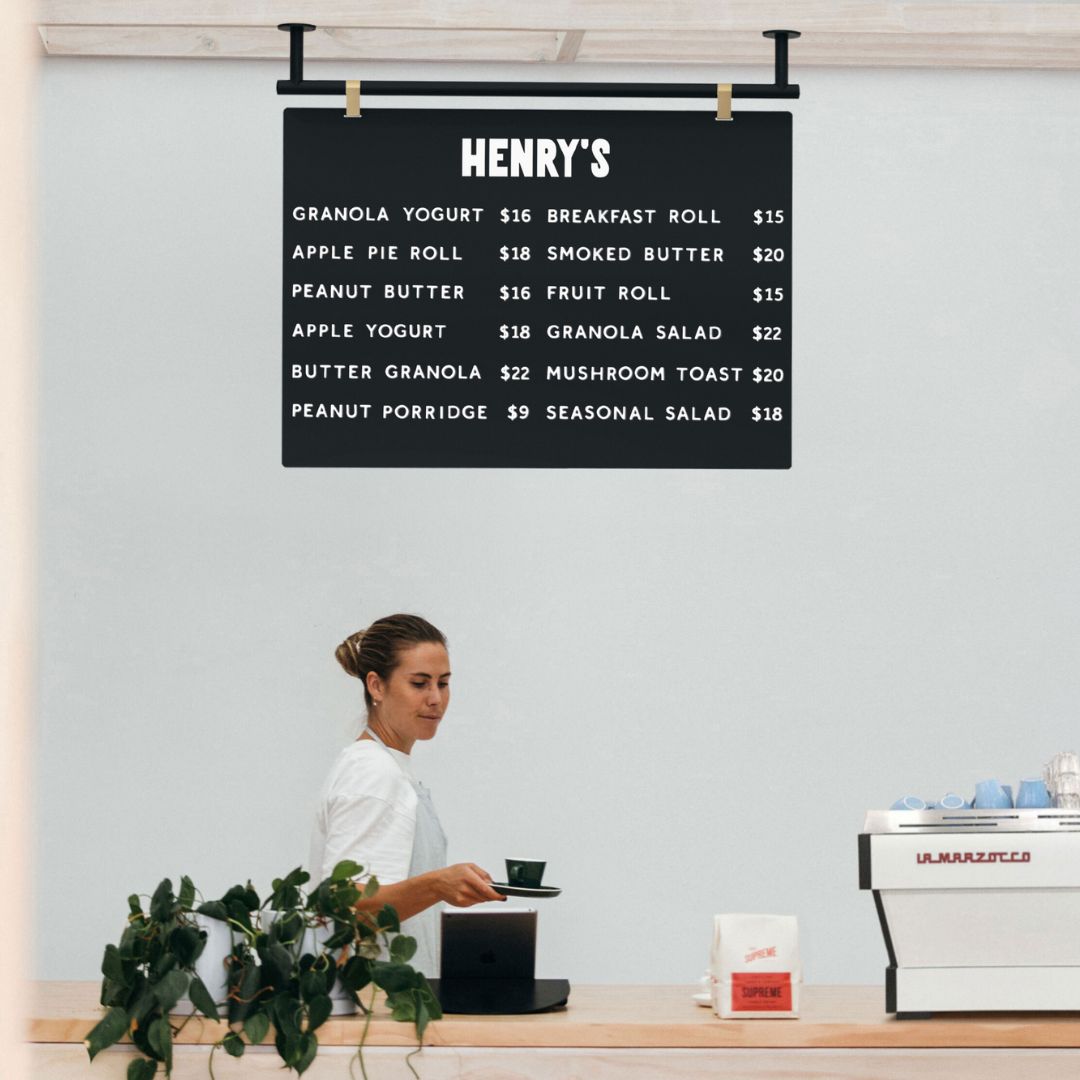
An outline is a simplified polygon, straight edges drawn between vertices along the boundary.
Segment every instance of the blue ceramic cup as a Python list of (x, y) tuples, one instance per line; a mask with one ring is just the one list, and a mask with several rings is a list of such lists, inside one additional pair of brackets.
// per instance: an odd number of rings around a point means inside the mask
[(1041, 778), (1035, 778), (1021, 780), (1016, 801), (1016, 808), (1049, 808), (1051, 804), (1051, 798), (1044, 782)]
[(984, 809), (1003, 809), (1012, 808), (1013, 804), (1011, 796), (1000, 783), (997, 779), (988, 779), (977, 783), (974, 804), (975, 808)]
[(938, 808), (944, 810), (951, 810), (970, 809), (972, 804), (961, 796), (951, 792), (942, 797), (938, 804)]
[(927, 809), (927, 803), (917, 796), (907, 795), (895, 801), (890, 808), (892, 810), (901, 810), (922, 811)]

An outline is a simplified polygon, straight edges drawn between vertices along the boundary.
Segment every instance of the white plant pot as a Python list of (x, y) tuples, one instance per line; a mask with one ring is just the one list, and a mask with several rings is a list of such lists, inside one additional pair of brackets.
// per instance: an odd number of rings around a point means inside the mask
[[(225, 963), (232, 950), (232, 937), (229, 926), (222, 921), (194, 913), (192, 919), (200, 929), (207, 931), (207, 940), (203, 951), (196, 961), (195, 972), (205, 985), (212, 999), (223, 1013), (227, 1002), (228, 976)], [(179, 1015), (189, 1015), (194, 1012), (194, 1005), (186, 994), (176, 1004), (170, 1012)]]

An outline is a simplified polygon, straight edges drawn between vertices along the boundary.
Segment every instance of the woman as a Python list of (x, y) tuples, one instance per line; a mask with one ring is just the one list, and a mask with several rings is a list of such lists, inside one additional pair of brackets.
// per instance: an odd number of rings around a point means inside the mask
[(446, 839), (427, 790), (413, 775), (410, 756), (414, 743), (433, 738), (449, 703), (449, 663), (445, 637), (437, 628), (418, 616), (398, 614), (377, 620), (366, 630), (353, 634), (338, 646), (335, 654), (345, 671), (363, 682), (368, 721), (360, 737), (338, 755), (321, 793), (308, 862), (314, 882), (322, 881), (342, 859), (354, 859), (381, 882), (378, 895), (357, 907), (374, 911), (389, 903), (402, 919), (402, 931), (418, 940), (412, 966), (430, 976), (438, 975), (438, 902), (463, 907), (504, 897), (492, 889), (490, 875), (472, 862), (446, 866)]

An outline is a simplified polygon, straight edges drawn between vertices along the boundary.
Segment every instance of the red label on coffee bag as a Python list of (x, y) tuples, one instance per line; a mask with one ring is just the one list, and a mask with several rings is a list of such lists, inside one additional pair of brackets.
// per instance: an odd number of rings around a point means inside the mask
[(787, 972), (733, 972), (731, 976), (732, 990), (732, 998), (731, 1007), (733, 1012), (792, 1011), (791, 975)]

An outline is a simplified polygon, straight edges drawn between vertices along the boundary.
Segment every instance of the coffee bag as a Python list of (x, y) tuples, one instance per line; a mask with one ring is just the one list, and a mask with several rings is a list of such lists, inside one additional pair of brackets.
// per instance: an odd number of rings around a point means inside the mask
[(715, 915), (711, 970), (711, 988), (714, 1012), (721, 1018), (792, 1018), (798, 1016), (802, 973), (799, 955), (797, 921), (794, 916), (739, 914)]

